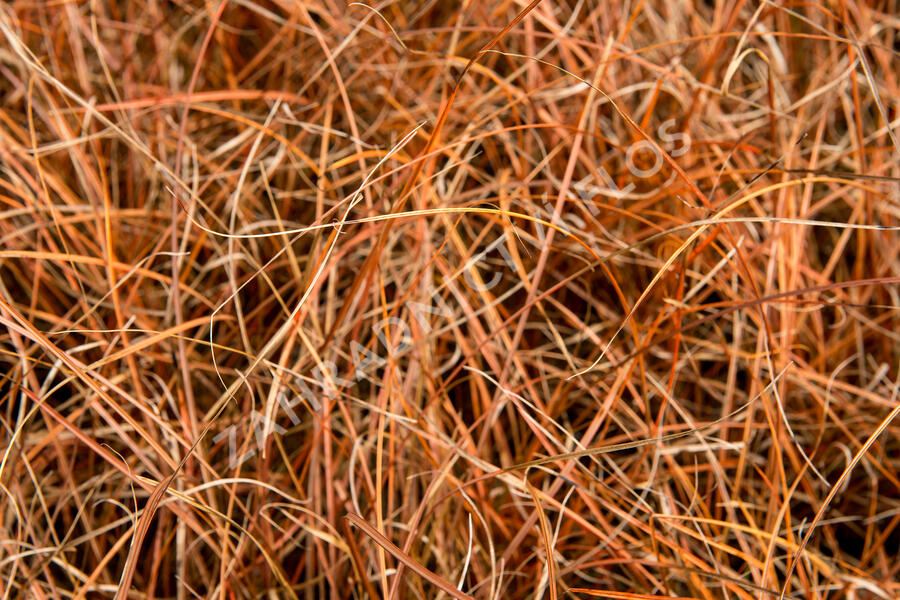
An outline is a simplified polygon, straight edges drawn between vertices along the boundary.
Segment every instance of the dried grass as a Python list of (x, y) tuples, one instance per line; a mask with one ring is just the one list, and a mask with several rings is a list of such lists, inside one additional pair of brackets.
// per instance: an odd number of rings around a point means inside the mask
[(0, 359), (3, 363), (0, 574), (3, 598), (612, 598), (900, 598), (900, 437), (900, 193), (899, 3), (563, 2), (336, 2), (13, 0), (0, 8)]

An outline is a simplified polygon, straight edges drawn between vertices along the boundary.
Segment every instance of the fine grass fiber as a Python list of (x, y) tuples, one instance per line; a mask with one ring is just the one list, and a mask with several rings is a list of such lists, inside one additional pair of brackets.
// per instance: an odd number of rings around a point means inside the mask
[(509, 0), (362, 3), (339, 0), (8, 0), (0, 10), (0, 597), (47, 599), (586, 599), (900, 599), (900, 381), (900, 2)]

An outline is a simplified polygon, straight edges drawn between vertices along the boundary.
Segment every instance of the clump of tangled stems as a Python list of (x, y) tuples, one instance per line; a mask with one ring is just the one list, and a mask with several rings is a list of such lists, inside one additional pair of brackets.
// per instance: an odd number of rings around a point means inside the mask
[(899, 7), (895, 0), (874, 3), (499, 1), (358, 2), (221, 0), (33, 2), (12, 0), (0, 8), (0, 415), (2, 419), (0, 585), (4, 598), (414, 599), (895, 598), (900, 594), (900, 383)]

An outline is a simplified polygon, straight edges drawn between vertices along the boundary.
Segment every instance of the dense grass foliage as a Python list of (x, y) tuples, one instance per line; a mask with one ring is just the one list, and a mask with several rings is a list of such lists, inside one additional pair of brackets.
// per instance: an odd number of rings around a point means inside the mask
[(764, 599), (897, 598), (900, 594), (900, 354), (900, 3), (827, 2), (520, 0), (347, 3), (342, 0), (11, 0), (0, 7), (0, 507), (0, 584), (4, 598), (415, 599), (649, 598)]

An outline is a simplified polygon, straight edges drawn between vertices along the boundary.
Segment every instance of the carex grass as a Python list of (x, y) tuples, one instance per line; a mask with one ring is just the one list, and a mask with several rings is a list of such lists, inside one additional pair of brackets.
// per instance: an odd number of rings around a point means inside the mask
[(898, 2), (448, 1), (362, 3), (331, 0), (9, 1), (0, 6), (0, 508), (0, 588), (4, 598), (232, 599), (283, 598), (655, 599), (896, 598), (900, 595), (900, 293), (900, 83)]

